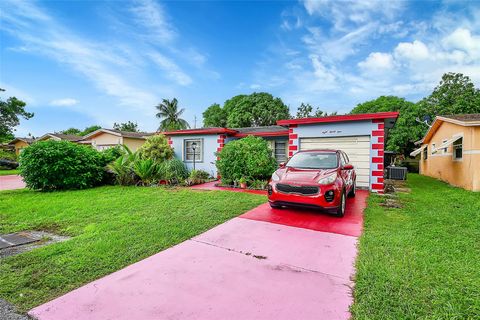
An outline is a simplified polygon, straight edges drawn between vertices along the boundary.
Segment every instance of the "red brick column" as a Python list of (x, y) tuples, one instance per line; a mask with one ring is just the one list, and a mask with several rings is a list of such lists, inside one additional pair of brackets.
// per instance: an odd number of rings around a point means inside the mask
[[(223, 148), (225, 144), (226, 135), (222, 134), (218, 136), (217, 143), (218, 143), (217, 152), (220, 152)], [(217, 179), (221, 179), (221, 177), (217, 171)], [(219, 158), (221, 157), (217, 156), (217, 161), (221, 159)]]
[(374, 125), (374, 129), (371, 134), (372, 144), (372, 153), (371, 160), (373, 168), (372, 169), (372, 175), (371, 188), (373, 192), (383, 193), (384, 185), (384, 136), (384, 119), (376, 119), (372, 121)]
[(295, 133), (295, 128), (298, 126), (295, 124), (293, 124), (289, 126), (289, 133), (288, 152), (288, 156), (291, 157), (298, 149), (299, 144), (298, 141), (298, 134)]

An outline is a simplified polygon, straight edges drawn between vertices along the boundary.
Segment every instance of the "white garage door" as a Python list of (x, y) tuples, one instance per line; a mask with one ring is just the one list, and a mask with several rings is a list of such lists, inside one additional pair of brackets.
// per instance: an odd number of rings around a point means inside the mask
[(344, 151), (348, 156), (356, 171), (357, 177), (357, 186), (362, 187), (369, 187), (370, 167), (370, 136), (354, 136), (350, 137), (320, 138), (300, 138), (300, 150), (325, 149), (336, 149)]

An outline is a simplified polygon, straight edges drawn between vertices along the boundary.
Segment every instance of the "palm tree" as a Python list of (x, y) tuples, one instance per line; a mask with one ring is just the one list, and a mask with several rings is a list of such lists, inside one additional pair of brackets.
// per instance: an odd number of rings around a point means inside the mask
[(178, 102), (176, 98), (171, 100), (171, 101), (167, 99), (163, 99), (161, 103), (155, 107), (160, 111), (156, 115), (157, 118), (162, 119), (159, 127), (159, 131), (164, 131), (185, 129), (190, 128), (188, 122), (180, 117), (185, 110), (184, 108), (178, 109)]

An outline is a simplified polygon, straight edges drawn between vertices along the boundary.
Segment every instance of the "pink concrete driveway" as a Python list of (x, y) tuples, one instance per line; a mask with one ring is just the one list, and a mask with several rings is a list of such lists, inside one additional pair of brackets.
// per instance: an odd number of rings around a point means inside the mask
[[(33, 309), (28, 313), (35, 318), (41, 320), (120, 319), (287, 319), (348, 319), (350, 315), (348, 309), (352, 301), (351, 293), (357, 238), (342, 231), (356, 229), (355, 234), (360, 234), (362, 226), (362, 212), (368, 192), (360, 192), (356, 199), (349, 199), (348, 205), (350, 212), (343, 218), (330, 217), (320, 213), (290, 210), (274, 210), (264, 205), (214, 228), (198, 236), (82, 287), (54, 300)], [(326, 223), (329, 227), (319, 228)], [(339, 227), (332, 227), (335, 222)]]
[(22, 179), (19, 175), (7, 175), (5, 176), (0, 176), (0, 190), (8, 190), (21, 189), (25, 188), (25, 184)]

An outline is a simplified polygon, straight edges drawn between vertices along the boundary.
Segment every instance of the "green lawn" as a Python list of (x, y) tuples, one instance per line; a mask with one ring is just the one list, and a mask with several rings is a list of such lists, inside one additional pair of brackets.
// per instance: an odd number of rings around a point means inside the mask
[(266, 201), (265, 197), (251, 194), (216, 191), (207, 192), (184, 189), (172, 189), (111, 186), (79, 191), (43, 193), (25, 190), (0, 192), (0, 234), (24, 230), (46, 230), (59, 234), (73, 236), (71, 240), (41, 248), (0, 261), (0, 297), (16, 305), (20, 311), (25, 311), (91, 281), (181, 242), (209, 229)]
[(19, 174), (19, 170), (0, 170), (0, 176), (9, 175), (15, 175)]
[(409, 194), (401, 194), (401, 200), (404, 205), (403, 209), (386, 209), (380, 206), (381, 196), (371, 196), (365, 215), (365, 230), (360, 242), (355, 289), (355, 303), (352, 308), (354, 319), (480, 319), (480, 193), (475, 193), (452, 187), (442, 182), (430, 178), (417, 175), (409, 175), (409, 185), (413, 191)]

